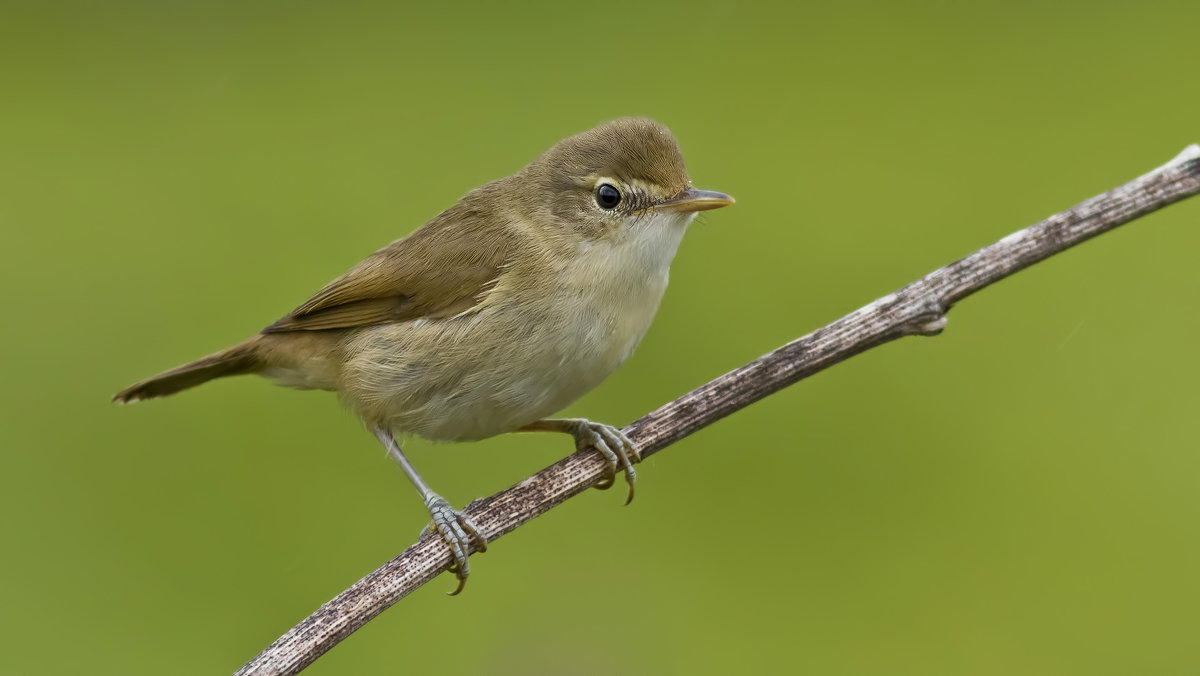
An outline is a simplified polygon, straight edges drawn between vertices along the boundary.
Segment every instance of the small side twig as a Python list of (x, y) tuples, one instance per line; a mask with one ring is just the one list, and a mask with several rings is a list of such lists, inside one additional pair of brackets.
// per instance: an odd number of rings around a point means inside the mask
[[(907, 335), (937, 335), (946, 325), (945, 313), (959, 300), (1026, 267), (1130, 221), (1200, 192), (1200, 145), (1191, 145), (1165, 166), (1006, 237), (712, 381), (638, 419), (623, 430), (649, 456), (696, 431), (787, 386), (871, 348)], [(391, 605), (449, 568), (453, 560), (442, 540), (428, 535), (315, 611), (240, 669), (237, 674), (295, 674)], [(589, 449), (571, 455), (507, 490), (469, 504), (466, 511), (491, 542), (592, 486), (605, 476), (606, 466), (599, 453)]]

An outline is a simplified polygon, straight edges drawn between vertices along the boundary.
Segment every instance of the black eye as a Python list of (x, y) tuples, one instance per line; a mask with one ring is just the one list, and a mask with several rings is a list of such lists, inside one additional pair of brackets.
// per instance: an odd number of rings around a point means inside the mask
[(598, 186), (595, 192), (596, 203), (603, 209), (610, 210), (616, 207), (620, 202), (622, 197), (620, 191), (615, 187), (606, 183)]

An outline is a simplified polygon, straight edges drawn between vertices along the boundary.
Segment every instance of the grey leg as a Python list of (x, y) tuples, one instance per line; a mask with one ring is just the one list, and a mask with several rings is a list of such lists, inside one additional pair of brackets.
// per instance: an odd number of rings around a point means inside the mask
[(633, 500), (636, 480), (636, 472), (632, 464), (642, 461), (639, 449), (619, 428), (581, 418), (569, 419), (546, 419), (535, 422), (518, 429), (517, 431), (554, 431), (572, 434), (575, 439), (577, 449), (593, 447), (600, 451), (608, 462), (611, 472), (611, 476), (597, 484), (595, 488), (608, 489), (613, 485), (618, 468), (623, 468), (627, 481), (628, 491), (626, 505)]
[(405, 456), (390, 432), (379, 428), (373, 428), (374, 433), (419, 492), (424, 503), (432, 518), (432, 523), (426, 528), (437, 531), (448, 545), (455, 560), (451, 569), (458, 577), (458, 587), (449, 595), (455, 595), (462, 591), (469, 574), (468, 559), (472, 546), (476, 552), (485, 552), (487, 544), (486, 539), (480, 534), (477, 526), (463, 512), (456, 510), (443, 498), (432, 491)]

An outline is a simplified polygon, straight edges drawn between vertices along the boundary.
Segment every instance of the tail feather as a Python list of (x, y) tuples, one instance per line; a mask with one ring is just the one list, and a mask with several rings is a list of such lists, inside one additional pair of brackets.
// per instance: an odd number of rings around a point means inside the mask
[(130, 403), (142, 400), (167, 396), (219, 377), (249, 373), (257, 370), (258, 360), (249, 342), (239, 345), (167, 371), (137, 383), (116, 394), (112, 401), (123, 403)]

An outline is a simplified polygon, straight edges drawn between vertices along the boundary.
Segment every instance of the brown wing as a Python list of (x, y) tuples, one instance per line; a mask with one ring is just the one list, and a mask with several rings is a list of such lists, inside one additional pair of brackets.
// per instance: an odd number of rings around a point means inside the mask
[(460, 204), (410, 235), (376, 252), (327, 286), (300, 307), (263, 330), (268, 333), (352, 328), (426, 318), (445, 318), (467, 310), (481, 302), (502, 274), (513, 246), (511, 239), (488, 215)]

